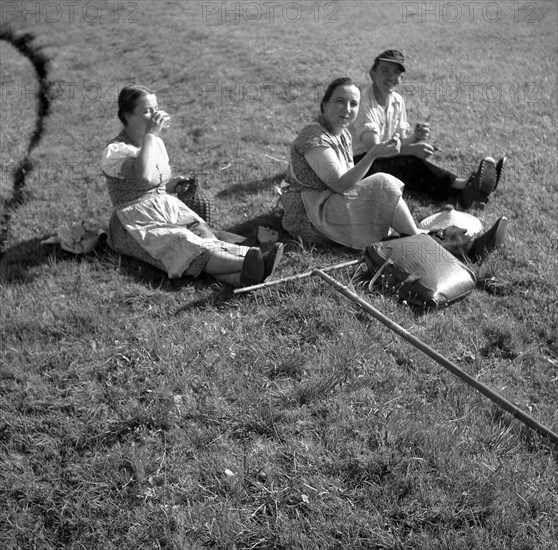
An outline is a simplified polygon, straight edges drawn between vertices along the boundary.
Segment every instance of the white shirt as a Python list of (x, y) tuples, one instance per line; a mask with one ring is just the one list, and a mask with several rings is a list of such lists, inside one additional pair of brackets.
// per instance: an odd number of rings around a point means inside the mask
[(405, 102), (402, 96), (396, 92), (392, 92), (389, 97), (387, 106), (385, 108), (378, 104), (373, 89), (372, 84), (362, 95), (359, 111), (354, 123), (350, 127), (353, 143), (353, 156), (361, 155), (367, 152), (368, 148), (362, 141), (362, 135), (366, 132), (372, 132), (378, 135), (381, 142), (391, 139), (395, 133), (399, 133), (401, 138), (406, 137), (409, 124), (407, 123)]

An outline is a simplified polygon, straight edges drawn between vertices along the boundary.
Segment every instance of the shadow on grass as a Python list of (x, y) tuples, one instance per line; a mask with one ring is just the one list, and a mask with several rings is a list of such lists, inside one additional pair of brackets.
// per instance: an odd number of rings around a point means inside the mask
[(41, 275), (32, 269), (48, 263), (73, 262), (87, 262), (105, 266), (107, 270), (117, 270), (124, 275), (134, 278), (138, 283), (171, 292), (179, 290), (185, 286), (197, 286), (204, 289), (214, 281), (208, 277), (203, 276), (197, 280), (187, 277), (176, 279), (169, 279), (165, 273), (155, 267), (135, 258), (121, 255), (109, 248), (104, 238), (93, 251), (87, 254), (80, 255), (65, 251), (55, 244), (41, 245), (43, 237), (16, 244), (4, 252), (0, 257), (0, 284), (24, 284), (33, 282)]
[(258, 227), (264, 227), (278, 232), (278, 241), (285, 242), (290, 239), (289, 234), (283, 230), (281, 223), (281, 214), (278, 210), (273, 210), (259, 215), (253, 218), (237, 223), (227, 228), (227, 231), (240, 235), (247, 240), (242, 244), (249, 246), (257, 246), (260, 244), (258, 238)]
[(32, 268), (46, 263), (56, 261), (61, 258), (63, 251), (53, 245), (41, 245), (41, 241), (47, 238), (45, 237), (32, 239), (28, 241), (17, 244), (5, 251), (0, 256), (0, 283), (5, 284), (11, 284), (26, 283), (34, 281), (37, 276), (30, 272)]
[(246, 183), (229, 184), (226, 188), (216, 194), (216, 196), (222, 198), (232, 196), (237, 196), (241, 194), (245, 194), (254, 195), (270, 189), (274, 185), (279, 185), (286, 175), (285, 170), (270, 177), (250, 181)]
[[(177, 292), (186, 287), (192, 289), (196, 295), (195, 299), (180, 306), (174, 313), (178, 313), (187, 309), (218, 305), (231, 299), (234, 295), (232, 289), (217, 282), (208, 275), (203, 274), (198, 278), (185, 277), (170, 279), (166, 273), (151, 265), (133, 257), (119, 254), (107, 245), (105, 235), (93, 251), (87, 254), (79, 255), (64, 250), (55, 244), (41, 244), (50, 234), (15, 244), (0, 254), (0, 284), (7, 285), (30, 284), (42, 276), (37, 268), (44, 265), (68, 262), (83, 262), (95, 264), (108, 272), (113, 271), (134, 279), (137, 283), (166, 292)], [(236, 225), (230, 230), (246, 238), (245, 244), (249, 246), (257, 246), (257, 226), (262, 225), (269, 227), (280, 228), (280, 215), (270, 213)], [(288, 238), (287, 234), (283, 232), (283, 237)]]
[(436, 200), (425, 194), (423, 194), (414, 190), (408, 190), (404, 187), (403, 194), (403, 198), (407, 203), (415, 221), (418, 223), (427, 217), (431, 215), (442, 211), (447, 205), (451, 205), (455, 210), (460, 211), (462, 209), (459, 203), (459, 194), (456, 192), (452, 192), (446, 200)]
[[(108, 273), (114, 272), (132, 279), (139, 284), (166, 292), (177, 292), (186, 287), (190, 289), (192, 298), (180, 304), (173, 313), (178, 314), (186, 310), (197, 308), (214, 307), (239, 297), (230, 288), (217, 282), (208, 275), (202, 274), (199, 278), (183, 277), (175, 279), (169, 279), (166, 273), (143, 261), (130, 256), (121, 255), (110, 248), (106, 242), (106, 234), (91, 253), (80, 255), (65, 251), (55, 244), (41, 245), (46, 236), (15, 244), (0, 255), (0, 284), (11, 285), (32, 283), (43, 275), (37, 268), (43, 265), (71, 262), (78, 263), (89, 263)], [(290, 276), (306, 270), (299, 264), (302, 255), (312, 257), (312, 264), (324, 267), (354, 259), (354, 252), (339, 245), (310, 245), (294, 240), (281, 228), (281, 211), (272, 210), (248, 220), (233, 225), (225, 230), (245, 238), (243, 245), (250, 246), (259, 246), (265, 251), (272, 245), (267, 243), (259, 244), (257, 229), (261, 226), (277, 231), (279, 241), (285, 243), (285, 251), (293, 253), (283, 257), (282, 266)]]

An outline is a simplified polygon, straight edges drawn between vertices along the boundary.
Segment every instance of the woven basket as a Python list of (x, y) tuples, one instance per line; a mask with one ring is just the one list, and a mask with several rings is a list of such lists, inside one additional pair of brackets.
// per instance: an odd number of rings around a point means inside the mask
[(177, 187), (178, 190), (177, 194), (178, 198), (203, 219), (209, 226), (213, 226), (214, 216), (214, 206), (212, 198), (206, 193), (201, 190), (197, 181), (193, 178), (191, 178), (179, 183)]

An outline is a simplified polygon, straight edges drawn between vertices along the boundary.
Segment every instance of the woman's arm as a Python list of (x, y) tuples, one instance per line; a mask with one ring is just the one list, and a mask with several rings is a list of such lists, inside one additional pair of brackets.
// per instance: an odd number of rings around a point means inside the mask
[(362, 179), (376, 158), (396, 155), (399, 151), (400, 143), (398, 137), (384, 143), (380, 143), (369, 149), (365, 155), (354, 167), (347, 171), (340, 161), (333, 149), (326, 147), (314, 147), (308, 150), (305, 154), (305, 158), (311, 167), (318, 176), (325, 184), (336, 192), (343, 193), (349, 190)]
[(148, 120), (139, 153), (137, 157), (126, 160), (122, 166), (121, 171), (125, 178), (144, 184), (149, 188), (159, 184), (156, 180), (157, 172), (156, 160), (159, 153), (158, 137), (164, 126), (170, 117), (163, 111), (158, 111)]
[(156, 179), (157, 174), (156, 161), (158, 152), (157, 137), (153, 134), (145, 133), (138, 156), (128, 159), (122, 164), (121, 171), (122, 175), (127, 179), (146, 185), (147, 189), (160, 184)]
[(360, 139), (362, 143), (366, 148), (368, 150), (381, 142), (380, 137), (377, 131), (369, 130), (365, 130), (361, 135)]

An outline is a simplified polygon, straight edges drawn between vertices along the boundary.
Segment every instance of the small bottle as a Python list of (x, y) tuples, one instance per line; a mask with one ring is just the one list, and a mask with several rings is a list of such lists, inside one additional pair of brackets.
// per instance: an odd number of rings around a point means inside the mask
[(420, 123), (416, 123), (415, 128), (414, 134), (417, 141), (428, 139), (428, 138), (430, 134), (430, 124), (427, 122), (424, 122)]

